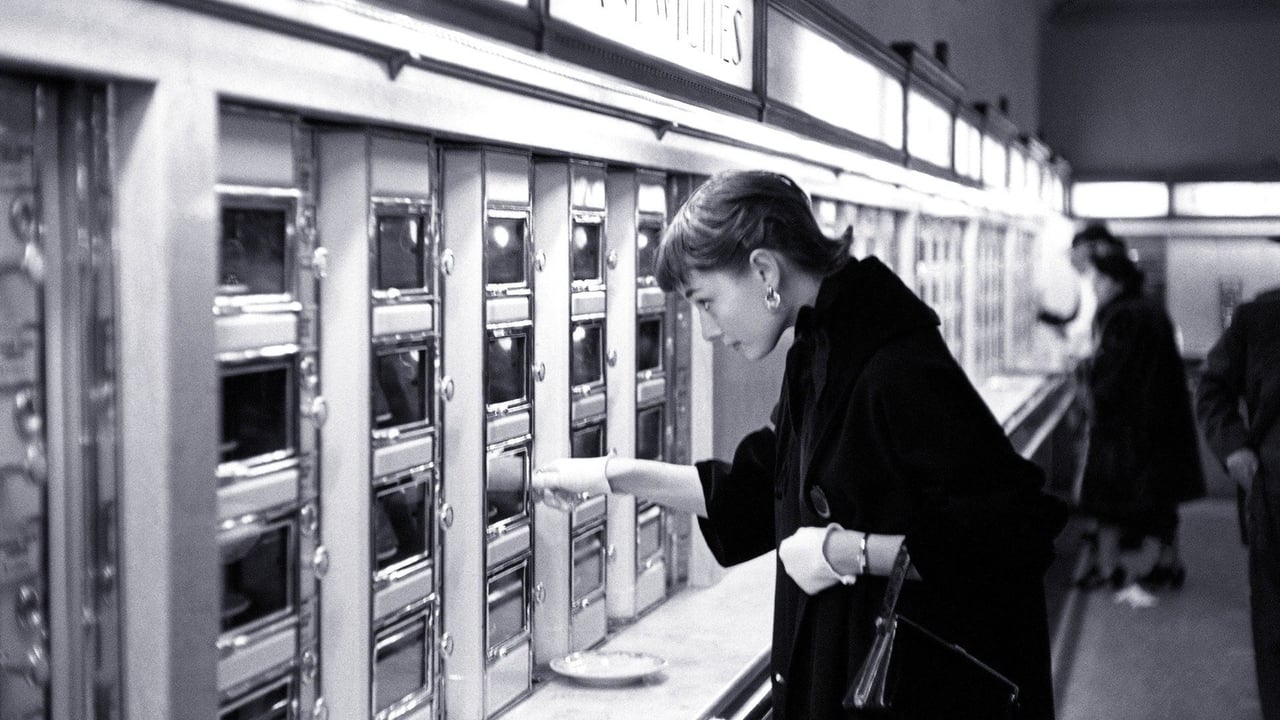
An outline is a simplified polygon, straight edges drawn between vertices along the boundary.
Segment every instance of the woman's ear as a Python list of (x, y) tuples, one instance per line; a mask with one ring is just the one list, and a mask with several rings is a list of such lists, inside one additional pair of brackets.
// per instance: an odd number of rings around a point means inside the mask
[(774, 251), (762, 248), (757, 248), (750, 253), (748, 260), (751, 273), (761, 280), (764, 286), (778, 288), (781, 284), (781, 277), (783, 269), (781, 260)]

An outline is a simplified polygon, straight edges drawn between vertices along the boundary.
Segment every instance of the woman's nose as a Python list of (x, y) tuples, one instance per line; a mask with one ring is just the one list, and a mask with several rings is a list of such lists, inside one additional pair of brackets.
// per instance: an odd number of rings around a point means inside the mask
[(712, 341), (718, 338), (723, 334), (721, 330), (712, 318), (706, 313), (700, 313), (699, 316), (701, 327), (701, 334), (704, 340), (708, 341)]

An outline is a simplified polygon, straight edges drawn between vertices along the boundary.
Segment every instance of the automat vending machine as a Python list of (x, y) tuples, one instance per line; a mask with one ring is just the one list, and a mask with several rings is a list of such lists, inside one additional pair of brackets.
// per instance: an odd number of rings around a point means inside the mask
[(318, 589), (329, 565), (319, 528), (317, 439), (328, 412), (319, 384), (317, 284), (324, 275), (324, 251), (315, 243), (312, 133), (293, 115), (225, 105), (220, 114), (218, 284), (214, 302), (221, 422), (218, 466), (218, 542), (222, 577), (220, 657), (216, 676), (222, 717), (241, 717), (279, 707), (299, 707), (318, 716), (326, 714), (318, 686)]

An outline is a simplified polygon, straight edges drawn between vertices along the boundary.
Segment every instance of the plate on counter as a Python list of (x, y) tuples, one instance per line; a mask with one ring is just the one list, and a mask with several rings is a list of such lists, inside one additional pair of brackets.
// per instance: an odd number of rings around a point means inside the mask
[(550, 666), (554, 672), (584, 684), (602, 686), (617, 686), (641, 681), (662, 671), (668, 662), (663, 658), (646, 653), (618, 651), (583, 651), (552, 660)]

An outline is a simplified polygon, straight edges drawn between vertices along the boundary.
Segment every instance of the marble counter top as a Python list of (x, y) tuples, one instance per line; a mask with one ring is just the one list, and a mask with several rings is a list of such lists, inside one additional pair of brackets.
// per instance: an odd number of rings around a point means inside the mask
[(663, 672), (642, 684), (619, 687), (589, 687), (551, 674), (532, 695), (502, 715), (502, 720), (695, 720), (770, 643), (775, 555), (771, 553), (728, 570), (720, 581), (709, 588), (689, 588), (677, 594), (638, 621), (611, 636), (598, 650), (644, 652), (664, 657), (668, 664)]

